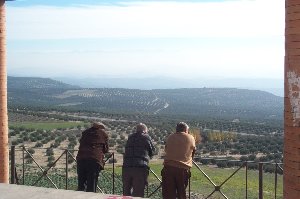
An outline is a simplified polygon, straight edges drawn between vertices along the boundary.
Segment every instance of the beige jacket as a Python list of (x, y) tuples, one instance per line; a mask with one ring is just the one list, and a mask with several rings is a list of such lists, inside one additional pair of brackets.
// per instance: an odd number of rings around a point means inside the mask
[(170, 135), (167, 140), (165, 148), (165, 152), (164, 165), (173, 166), (175, 167), (188, 169), (192, 167), (192, 157), (194, 152), (196, 148), (195, 144), (195, 140), (193, 136), (184, 132), (180, 132), (179, 134), (178, 132)]

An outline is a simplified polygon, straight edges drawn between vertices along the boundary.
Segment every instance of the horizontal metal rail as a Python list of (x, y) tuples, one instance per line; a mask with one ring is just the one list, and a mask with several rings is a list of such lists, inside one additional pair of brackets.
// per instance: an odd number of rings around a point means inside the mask
[(239, 160), (218, 159), (212, 159), (216, 161), (238, 162), (240, 162), (243, 164), (235, 170), (232, 174), (221, 183), (218, 185), (212, 181), (210, 177), (205, 173), (197, 163), (193, 160), (193, 163), (196, 167), (206, 178), (214, 187), (214, 190), (207, 196), (204, 198), (208, 198), (212, 196), (215, 192), (219, 192), (224, 198), (228, 199), (228, 197), (223, 193), (221, 189), (224, 184), (230, 179), (239, 171), (243, 168), (245, 167), (245, 181), (246, 179), (245, 188), (245, 198), (247, 199), (248, 197), (248, 165), (249, 163), (253, 163), (258, 164), (259, 176), (259, 193), (258, 197), (259, 199), (263, 199), (263, 165), (266, 164), (270, 164), (275, 166), (275, 180), (274, 185), (275, 185), (274, 189), (275, 195), (274, 194), (275, 199), (277, 198), (277, 193), (278, 179), (277, 177), (278, 173), (278, 169), (283, 170), (281, 166), (284, 163), (270, 162), (265, 162), (245, 161), (243, 162)]
[[(149, 198), (157, 192), (162, 186), (162, 181), (157, 175), (150, 167), (149, 169), (150, 173), (152, 173), (155, 177), (158, 182), (159, 180), (159, 186), (150, 194), (147, 193), (147, 196)], [(147, 186), (147, 191), (148, 193), (148, 184)]]
[[(66, 177), (65, 188), (67, 191), (68, 187), (68, 158), (70, 157), (77, 163), (76, 159), (71, 152), (72, 151), (79, 151), (77, 150), (73, 150), (65, 149), (61, 155), (46, 169), (43, 169), (33, 156), (26, 148), (25, 146), (21, 147), (19, 150), (14, 147), (16, 146), (11, 146), (11, 171), (12, 169), (16, 172), (11, 172), (11, 179), (16, 179), (18, 185), (18, 179), (16, 170), (15, 157), (15, 151), (22, 151), (22, 171), (23, 174), (22, 181), (23, 186), (25, 183), (25, 154), (28, 154), (30, 158), (36, 165), (41, 171), (42, 173), (38, 178), (31, 186), (35, 186), (43, 177), (46, 177), (54, 187), (54, 188), (58, 189), (58, 187), (48, 175), (49, 170), (55, 167), (56, 163), (64, 156), (62, 155), (66, 155), (65, 170), (65, 179)], [(113, 185), (112, 192), (114, 195), (115, 189), (115, 173), (114, 169), (115, 165), (115, 161), (113, 159), (112, 163), (113, 167), (112, 177), (113, 181)], [(108, 153), (108, 155), (106, 159), (105, 160), (105, 164), (110, 158), (114, 158), (114, 153)], [(97, 184), (97, 189), (102, 193), (104, 193), (104, 191)], [(12, 180), (11, 183), (14, 184), (16, 180)]]
[[(274, 165), (275, 169), (274, 188), (274, 198), (277, 199), (278, 185), (278, 175), (283, 173), (282, 163), (274, 162), (261, 162), (249, 161), (233, 160), (223, 159), (203, 158), (200, 160), (214, 160), (214, 162), (224, 161), (229, 162), (240, 162), (239, 166), (222, 182), (218, 184), (213, 181), (208, 174), (206, 174), (199, 164), (193, 160), (193, 165), (197, 168), (213, 187), (213, 190), (204, 198), (209, 198), (217, 192), (221, 194), (224, 198), (228, 199), (228, 196), (224, 193), (222, 189), (225, 184), (243, 168), (245, 168), (245, 198), (248, 199), (248, 176), (249, 164), (254, 164), (258, 165), (259, 179), (259, 191), (258, 198), (261, 199), (263, 198), (263, 181), (264, 165)], [(15, 151), (22, 151), (22, 171), (23, 175), (22, 179), (22, 183), (25, 184), (25, 154), (29, 156), (42, 173), (35, 182), (30, 185), (35, 186), (45, 176), (55, 188), (58, 189), (57, 185), (53, 181), (48, 175), (49, 170), (55, 167), (56, 163), (65, 155), (66, 159), (65, 164), (65, 189), (69, 189), (68, 182), (69, 170), (68, 166), (68, 162), (69, 158), (73, 159), (76, 164), (77, 162), (72, 152), (79, 150), (60, 149), (63, 151), (57, 159), (50, 165), (44, 170), (33, 156), (24, 146), (18, 149), (14, 145), (11, 148), (11, 183), (19, 183), (19, 179), (17, 173), (15, 159)], [(112, 193), (115, 193), (115, 154), (113, 153), (108, 153), (107, 157), (105, 158), (105, 162), (108, 162), (113, 157), (112, 166)], [(149, 198), (159, 191), (162, 187), (162, 181), (160, 177), (149, 167), (149, 173), (153, 175), (159, 184), (160, 185), (153, 190), (149, 195), (148, 190), (148, 185), (147, 188), (147, 196)], [(191, 193), (191, 188), (190, 190), (191, 183), (189, 178), (188, 193), (190, 199)], [(104, 192), (97, 184), (97, 188), (101, 193), (105, 193)]]

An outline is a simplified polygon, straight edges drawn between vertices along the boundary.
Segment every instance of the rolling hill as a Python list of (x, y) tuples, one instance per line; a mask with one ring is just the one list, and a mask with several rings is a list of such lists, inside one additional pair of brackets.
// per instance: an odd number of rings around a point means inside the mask
[(49, 78), (29, 77), (18, 77), (8, 76), (7, 81), (9, 90), (10, 89), (48, 89), (53, 88), (51, 89), (58, 88), (79, 88), (78, 86), (74, 86), (69, 84), (66, 84), (60, 81), (53, 80)]
[(8, 77), (8, 99), (9, 107), (37, 107), (49, 109), (57, 109), (78, 110), (102, 112), (117, 113), (151, 114), (181, 116), (188, 116), (202, 118), (207, 117), (211, 118), (234, 119), (244, 119), (261, 121), (262, 120), (283, 120), (283, 98), (263, 91), (231, 88), (198, 88), (164, 89), (143, 90), (135, 89), (109, 88), (81, 88), (47, 78), (36, 78)]

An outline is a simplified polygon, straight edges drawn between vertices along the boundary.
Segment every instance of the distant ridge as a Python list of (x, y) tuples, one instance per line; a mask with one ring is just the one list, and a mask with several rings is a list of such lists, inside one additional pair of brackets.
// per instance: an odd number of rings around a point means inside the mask
[(252, 79), (248, 78), (214, 78), (204, 77), (200, 78), (188, 79), (183, 79), (167, 77), (148, 77), (144, 78), (132, 77), (117, 77), (113, 78), (102, 76), (98, 78), (93, 77), (85, 78), (78, 78), (68, 77), (54, 78), (54, 79), (71, 84), (75, 84), (80, 86), (84, 88), (117, 88), (140, 89), (144, 90), (159, 89), (167, 89), (190, 88), (201, 88), (205, 87), (210, 88), (234, 88), (256, 90), (266, 91), (279, 96), (283, 97), (284, 95), (283, 80), (279, 79), (272, 79), (256, 78)]
[(135, 89), (113, 88), (82, 88), (47, 78), (8, 77), (8, 101), (9, 107), (36, 107), (46, 109), (52, 109), (80, 111), (91, 111), (96, 112), (119, 113), (144, 114), (177, 116), (203, 118), (238, 119), (254, 120), (258, 122), (271, 120), (279, 121), (283, 121), (283, 98), (264, 91), (232, 88), (193, 88), (171, 89), (157, 89), (147, 90)]
[(60, 81), (54, 80), (49, 78), (31, 77), (18, 77), (8, 76), (7, 82), (8, 84), (8, 88), (11, 89), (42, 89), (57, 88), (55, 89), (62, 88), (66, 89), (77, 88), (81, 88), (78, 86), (76, 86), (64, 83)]

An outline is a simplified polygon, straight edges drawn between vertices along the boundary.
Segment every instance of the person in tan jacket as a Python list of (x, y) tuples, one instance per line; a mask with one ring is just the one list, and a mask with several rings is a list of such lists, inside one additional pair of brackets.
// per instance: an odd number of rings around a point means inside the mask
[(190, 176), (190, 169), (192, 166), (192, 160), (196, 149), (194, 137), (188, 133), (189, 128), (187, 124), (183, 122), (179, 122), (176, 127), (176, 133), (171, 134), (167, 139), (166, 143), (165, 148), (164, 166), (161, 172), (162, 178), (162, 194), (164, 199), (186, 199), (186, 188), (188, 184), (188, 180)]
[(99, 172), (104, 169), (104, 154), (108, 152), (108, 136), (105, 131), (105, 127), (102, 123), (98, 122), (94, 122), (91, 127), (82, 132), (82, 136), (80, 140), (80, 144), (78, 153), (76, 158), (77, 162), (78, 184), (78, 191), (96, 192), (97, 182), (98, 182)]

